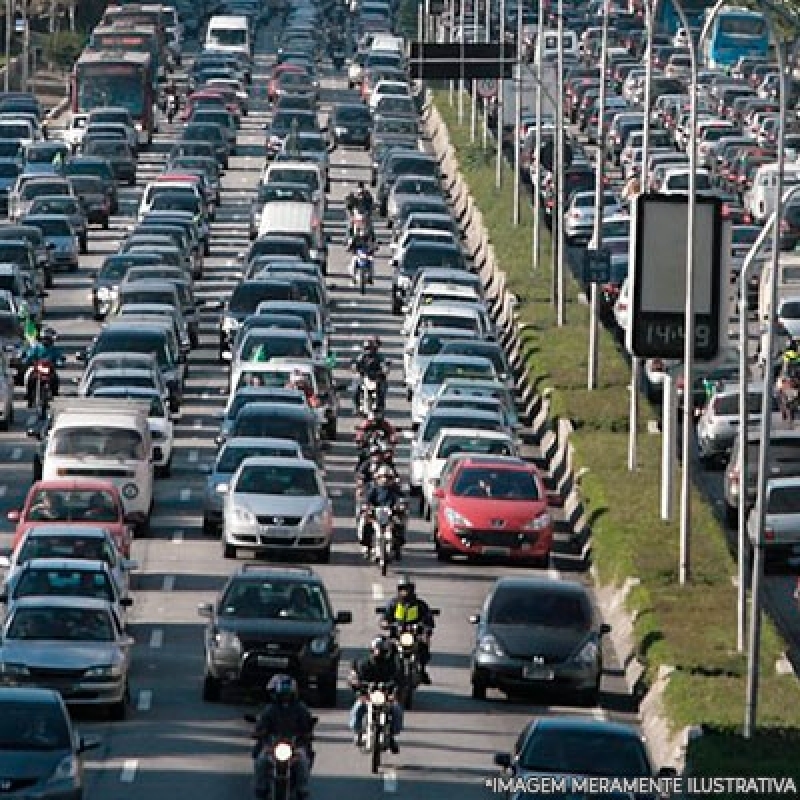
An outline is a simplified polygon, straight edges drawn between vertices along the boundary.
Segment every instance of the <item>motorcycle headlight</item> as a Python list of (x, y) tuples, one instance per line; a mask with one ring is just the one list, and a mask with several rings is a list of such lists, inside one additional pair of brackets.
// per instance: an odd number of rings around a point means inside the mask
[(70, 754), (62, 759), (58, 764), (53, 772), (48, 779), (47, 783), (59, 783), (65, 781), (75, 780), (78, 775), (78, 762), (76, 757)]
[(413, 646), (415, 640), (413, 634), (405, 632), (400, 635), (399, 642), (402, 647), (407, 648)]
[(240, 524), (247, 525), (257, 525), (257, 520), (255, 514), (244, 508), (234, 508), (233, 513), (234, 521)]
[(589, 665), (596, 663), (599, 651), (597, 642), (590, 640), (579, 650), (573, 658), (574, 661), (580, 664)]
[(109, 288), (104, 286), (100, 286), (97, 291), (97, 298), (103, 301), (107, 301), (111, 299), (111, 292)]
[(534, 530), (539, 531), (544, 530), (551, 525), (551, 518), (549, 514), (544, 513), (531, 520), (521, 527), (525, 530)]
[(328, 637), (320, 637), (313, 639), (310, 643), (310, 649), (313, 655), (324, 655), (328, 650), (330, 641)]
[(386, 700), (386, 694), (381, 690), (376, 690), (370, 693), (370, 702), (374, 705), (381, 705), (385, 704)]
[(84, 674), (84, 677), (89, 678), (114, 678), (122, 676), (122, 668), (117, 665), (110, 665), (108, 666), (99, 666), (88, 669)]
[(471, 521), (453, 509), (447, 508), (445, 511), (445, 516), (449, 524), (454, 527), (464, 527), (468, 528), (472, 527)]
[(275, 760), (282, 763), (288, 762), (291, 758), (293, 754), (293, 748), (288, 743), (282, 742), (276, 745), (273, 752)]
[(242, 648), (241, 641), (236, 633), (229, 631), (218, 631), (214, 638), (214, 644), (218, 649), (239, 652), (241, 652)]
[(491, 634), (487, 634), (481, 638), (479, 645), (479, 650), (483, 653), (501, 658), (505, 656), (505, 652), (495, 637)]

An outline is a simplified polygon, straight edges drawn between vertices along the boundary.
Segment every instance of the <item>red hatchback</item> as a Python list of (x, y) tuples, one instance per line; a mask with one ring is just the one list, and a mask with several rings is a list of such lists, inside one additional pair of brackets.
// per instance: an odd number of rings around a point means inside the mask
[(455, 555), (502, 558), (544, 565), (548, 563), (553, 541), (553, 523), (548, 508), (548, 495), (536, 467), (520, 459), (508, 457), (482, 457), (462, 459), (433, 494), (439, 500), (434, 525), (434, 543), (439, 560), (444, 561)]

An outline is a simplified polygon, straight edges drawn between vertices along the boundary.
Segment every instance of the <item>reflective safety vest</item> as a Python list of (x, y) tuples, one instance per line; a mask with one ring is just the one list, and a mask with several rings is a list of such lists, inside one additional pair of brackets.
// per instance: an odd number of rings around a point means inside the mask
[(409, 605), (399, 603), (395, 606), (394, 615), (394, 621), (398, 623), (416, 623), (420, 621), (420, 609), (417, 603)]

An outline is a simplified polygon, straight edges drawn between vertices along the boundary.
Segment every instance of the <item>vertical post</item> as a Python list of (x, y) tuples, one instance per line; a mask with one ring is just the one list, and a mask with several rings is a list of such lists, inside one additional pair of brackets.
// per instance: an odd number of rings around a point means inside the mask
[(537, 28), (535, 49), (536, 69), (536, 128), (533, 158), (532, 186), (533, 192), (533, 227), (532, 264), (534, 269), (538, 268), (541, 254), (541, 161), (540, 154), (542, 146), (542, 129), (543, 97), (542, 82), (543, 78), (542, 63), (542, 47), (544, 16), (543, 0), (539, 0), (538, 5)]
[[(488, 146), (489, 120), (490, 97), (483, 97), (483, 117), (482, 140), (482, 147), (485, 151)], [(487, 44), (491, 42), (491, 3), (486, 0), (485, 30), (485, 41)], [(497, 97), (494, 101), (497, 102)]]
[(771, 268), (769, 278), (769, 317), (767, 324), (765, 367), (763, 382), (758, 471), (758, 487), (756, 503), (757, 515), (755, 554), (753, 565), (750, 634), (748, 646), (748, 666), (744, 734), (744, 738), (751, 738), (756, 725), (759, 679), (761, 632), (761, 591), (763, 579), (765, 526), (766, 520), (766, 497), (772, 416), (769, 412), (772, 401), (772, 357), (775, 328), (774, 323), (777, 301), (778, 273), (780, 257), (780, 224), (783, 216), (785, 199), (783, 195), (785, 159), (785, 136), (787, 121), (787, 76), (787, 61), (786, 50), (769, 15), (765, 15), (775, 49), (780, 73), (776, 203), (772, 235)]
[(557, 232), (557, 247), (558, 297), (557, 324), (563, 327), (566, 323), (566, 274), (565, 270), (566, 246), (563, 219), (563, 213), (565, 201), (565, 132), (563, 96), (564, 92), (563, 25), (563, 0), (558, 0), (558, 20), (557, 31), (558, 35), (557, 82), (557, 111), (556, 115), (557, 133), (557, 169), (559, 174), (558, 181), (557, 206), (553, 216)]
[[(455, 0), (450, 0), (449, 12), (448, 39), (448, 43), (452, 44), (454, 40), (455, 16)], [(455, 83), (452, 78), (449, 82), (449, 101), (451, 108), (454, 104)]]
[(515, 71), (516, 75), (515, 86), (515, 114), (514, 137), (514, 197), (513, 222), (516, 227), (520, 224), (521, 202), (521, 138), (522, 72), (522, 31), (523, 9), (522, 0), (517, 0), (516, 64)]
[(28, 0), (23, 0), (23, 17), (24, 21), (23, 44), (22, 65), (23, 69), (21, 83), (21, 91), (25, 92), (28, 90), (30, 66), (30, 24), (28, 16), (29, 9), (28, 6)]
[(464, 0), (459, 0), (459, 33), (460, 55), (459, 64), (460, 62), (460, 76), (458, 94), (458, 121), (459, 125), (463, 125), (464, 111), (464, 95), (465, 91), (464, 68), (464, 59), (465, 61), (464, 46), (465, 29), (464, 22)]
[(13, 0), (5, 0), (6, 4), (6, 20), (5, 43), (5, 60), (4, 83), (4, 91), (8, 93), (10, 89), (9, 80), (10, 66), (12, 46), (12, 33), (14, 26)]
[[(686, 274), (686, 294), (684, 328), (684, 390), (682, 444), (679, 580), (683, 586), (690, 580), (691, 485), (693, 450), (693, 371), (695, 340), (694, 291), (694, 265), (696, 203), (697, 153), (697, 51), (691, 41), (689, 49), (691, 75), (690, 92), (690, 131), (688, 149), (689, 183), (688, 188)], [(687, 31), (691, 30), (681, 2), (672, 0), (682, 25)]]
[[(470, 135), (470, 142), (474, 143), (476, 139), (477, 127), (477, 110), (478, 102), (477, 93), (478, 81), (474, 79), (470, 80), (471, 98)], [(478, 14), (477, 3), (474, 7), (475, 12), (473, 16), (472, 41), (477, 43), (478, 39)]]
[(502, 176), (503, 154), (502, 144), (503, 136), (505, 111), (504, 82), (505, 63), (504, 54), (506, 22), (505, 18), (506, 10), (506, 0), (500, 0), (500, 13), (499, 38), (501, 50), (500, 63), (500, 68), (497, 91), (498, 95), (498, 110), (496, 140), (496, 173), (495, 180), (496, 188), (500, 189), (502, 185)]
[(661, 471), (661, 519), (668, 522), (672, 520), (674, 508), (674, 481), (676, 450), (677, 402), (675, 380), (672, 375), (668, 374), (664, 377), (663, 392), (662, 454)]
[[(606, 151), (605, 147), (604, 124), (608, 62), (608, 44), (609, 4), (605, 1), (602, 8), (603, 13), (601, 43), (601, 78), (598, 102), (598, 142), (595, 186), (594, 215), (594, 247), (599, 250), (602, 246), (602, 226), (605, 194), (604, 185)], [(597, 385), (598, 359), (598, 285), (593, 280), (590, 284), (590, 316), (587, 390), (594, 390)]]

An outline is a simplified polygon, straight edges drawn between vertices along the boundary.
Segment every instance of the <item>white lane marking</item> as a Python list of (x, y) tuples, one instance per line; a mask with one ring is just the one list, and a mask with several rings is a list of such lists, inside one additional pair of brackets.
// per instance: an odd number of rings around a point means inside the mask
[(150, 647), (153, 649), (158, 649), (162, 647), (164, 638), (164, 633), (162, 629), (156, 629), (152, 631), (150, 639)]
[(129, 759), (124, 762), (121, 774), (120, 775), (120, 781), (124, 783), (130, 783), (134, 782), (138, 766), (138, 761), (135, 759)]
[(0, 498), (5, 497), (5, 496), (7, 492), (7, 486), (1, 484), (0, 489)]
[(152, 704), (152, 691), (146, 689), (144, 690), (140, 690), (138, 694), (137, 711), (142, 712), (150, 711)]
[(188, 454), (188, 463), (197, 463), (199, 455), (197, 450), (191, 450)]
[(551, 580), (559, 580), (561, 577), (560, 571), (555, 568), (550, 568), (547, 570), (548, 576)]
[(202, 428), (202, 424), (203, 426), (202, 420), (198, 419), (196, 419), (194, 423), (193, 428), (198, 430)]
[(383, 775), (383, 790), (387, 793), (395, 793), (398, 789), (397, 773), (393, 770), (387, 770)]
[(181, 490), (180, 495), (180, 501), (184, 503), (188, 503), (191, 498), (191, 489), (186, 488)]
[(162, 590), (166, 592), (172, 591), (174, 588), (176, 579), (174, 575), (165, 575), (163, 581)]
[(355, 328), (360, 327), (360, 322), (357, 320), (355, 320), (350, 323), (351, 327)]
[(173, 533), (172, 542), (175, 544), (179, 544), (183, 542), (184, 533), (183, 530), (177, 530)]
[(21, 459), (23, 451), (21, 447), (16, 447), (12, 450), (11, 457), (12, 461), (17, 461)]
[(372, 596), (374, 600), (383, 600), (385, 596), (383, 586), (379, 583), (372, 583)]

